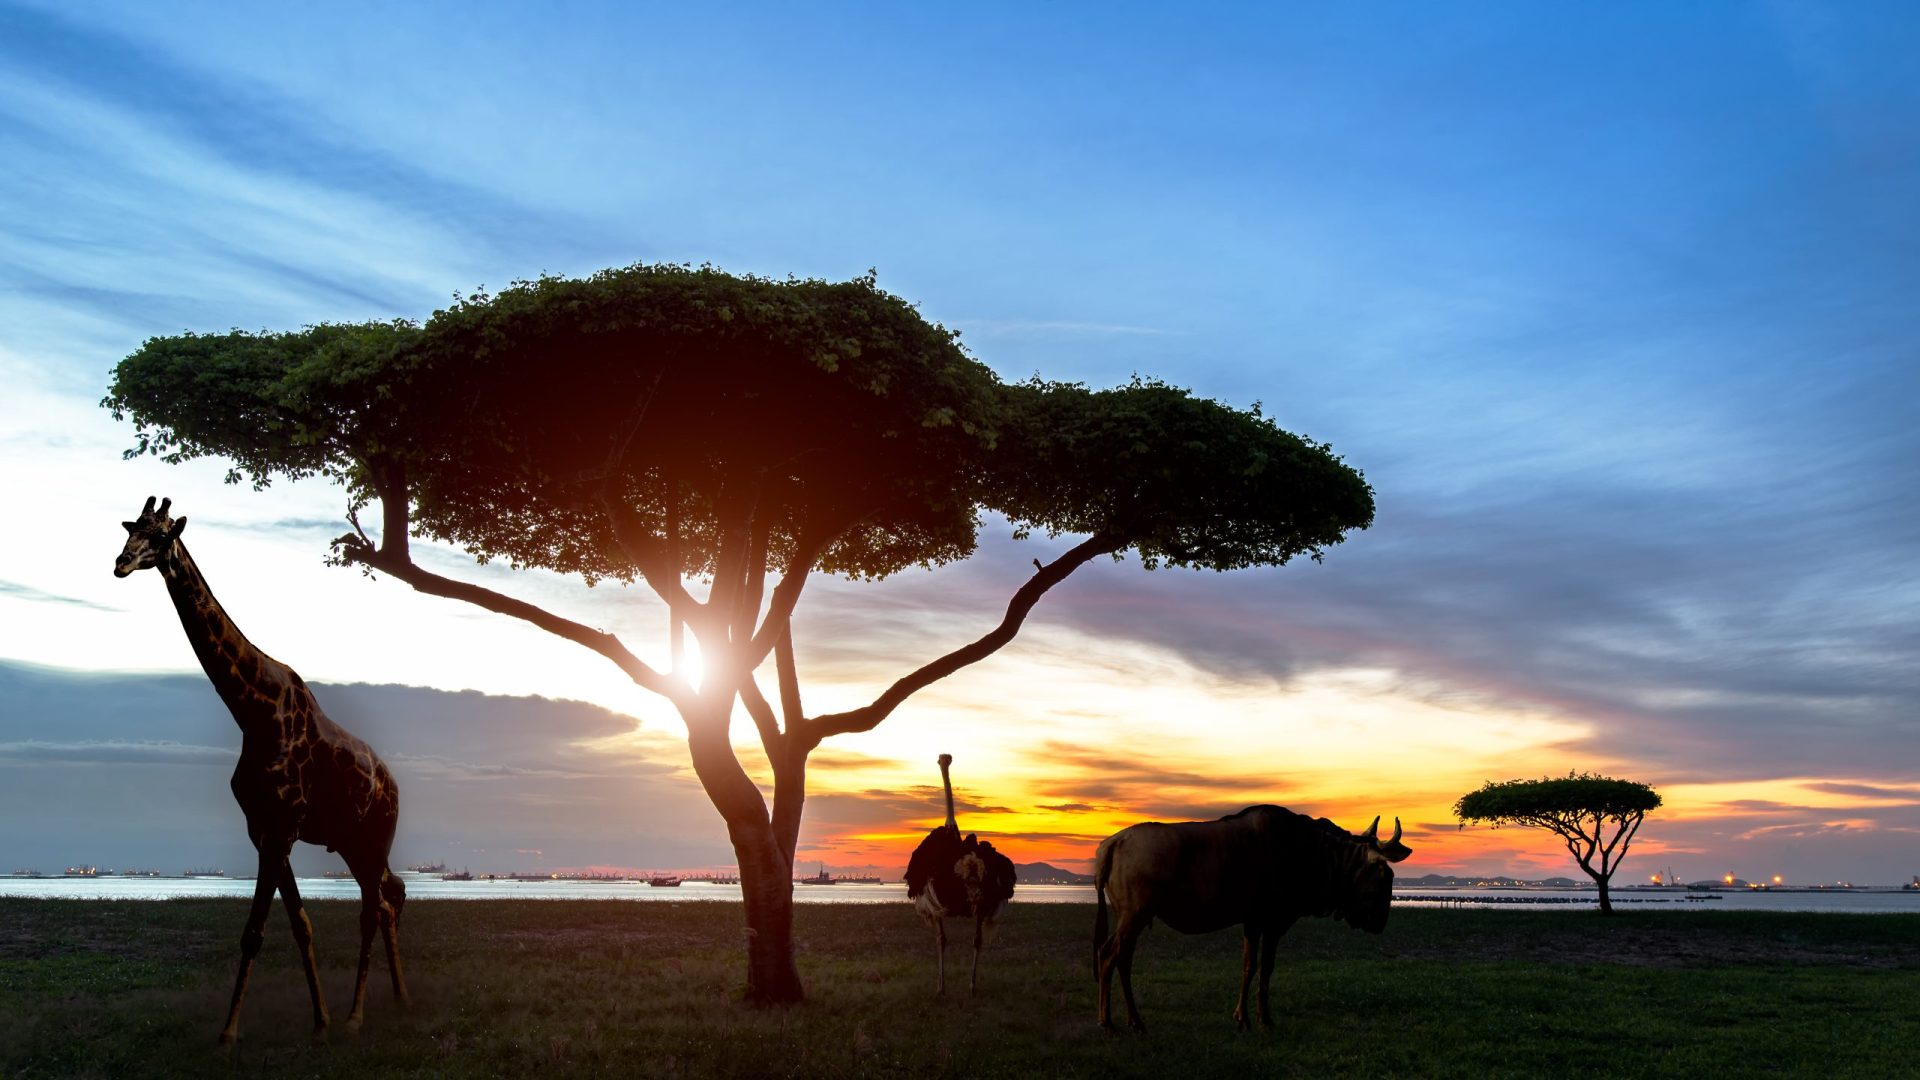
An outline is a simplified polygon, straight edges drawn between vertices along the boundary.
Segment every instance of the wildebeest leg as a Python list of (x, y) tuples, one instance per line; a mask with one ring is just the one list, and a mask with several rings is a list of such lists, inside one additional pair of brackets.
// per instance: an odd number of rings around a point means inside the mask
[(264, 928), (280, 876), (280, 868), (287, 860), (290, 842), (258, 838), (259, 858), (255, 892), (241, 940), (241, 958), (237, 974), (228, 1017), (219, 1037), (221, 1044), (230, 1044), (236, 1040), (240, 1012), (252, 965), (264, 939)]
[(1269, 1006), (1269, 994), (1270, 982), (1275, 963), (1277, 945), (1280, 937), (1290, 923), (1268, 930), (1261, 941), (1258, 1001), (1260, 1019), (1263, 1026), (1272, 1027), (1272, 1022)]
[(1259, 932), (1251, 923), (1243, 929), (1243, 957), (1238, 999), (1233, 1014), (1237, 1029), (1251, 1030), (1251, 1017), (1248, 1012), (1249, 994), (1255, 970), (1256, 954), (1260, 938)]
[(1117, 932), (1102, 942), (1096, 953), (1097, 1008), (1098, 1022), (1103, 1029), (1112, 1030), (1110, 1002), (1110, 992), (1115, 960), (1118, 949), (1118, 937)]
[(290, 863), (283, 860), (279, 888), (281, 898), (303, 966), (309, 988), (316, 1036), (323, 1035), (330, 1023), (314, 955), (312, 925), (304, 907)]
[(946, 942), (946, 936), (944, 930), (944, 916), (934, 919), (937, 941), (937, 963), (938, 979), (936, 995), (944, 995), (944, 954)]
[(1139, 932), (1129, 925), (1122, 939), (1118, 955), (1119, 977), (1128, 1014), (1129, 1025), (1136, 1031), (1144, 1031), (1144, 1023), (1139, 1014), (1136, 1004), (1131, 981), (1131, 967)]
[(1131, 932), (1131, 920), (1123, 918), (1118, 921), (1109, 936), (1101, 943), (1096, 952), (1096, 977), (1098, 985), (1097, 1007), (1099, 1024), (1103, 1028), (1110, 1030), (1114, 1027), (1111, 1017), (1111, 985), (1125, 936)]

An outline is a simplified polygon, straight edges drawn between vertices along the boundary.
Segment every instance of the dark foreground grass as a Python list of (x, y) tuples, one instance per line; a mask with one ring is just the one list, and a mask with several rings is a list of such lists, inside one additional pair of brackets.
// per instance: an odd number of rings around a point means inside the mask
[[(215, 1051), (245, 908), (243, 901), (97, 902), (0, 899), (0, 1076), (657, 1076), (1404, 1076), (1408, 1077), (1715, 1076), (1895, 1077), (1920, 1073), (1920, 916), (1756, 913), (1623, 913), (1401, 910), (1380, 938), (1320, 919), (1297, 926), (1282, 943), (1272, 1030), (1237, 1034), (1231, 1020), (1239, 947), (1232, 933), (1189, 938), (1157, 927), (1142, 943), (1136, 974), (1147, 1034), (1106, 1034), (1095, 1028), (1089, 906), (1015, 906), (984, 962), (981, 992), (934, 999), (931, 936), (905, 906), (801, 905), (797, 914), (807, 1005), (761, 1012), (739, 1004), (743, 965), (739, 907), (717, 903), (417, 901), (407, 908), (403, 945), (415, 1007), (396, 1011), (379, 962), (366, 1029), (311, 1041), (303, 981), (279, 910), (252, 984), (238, 1049), (228, 1058)], [(311, 903), (335, 1025), (347, 1012), (357, 922), (353, 904)]]

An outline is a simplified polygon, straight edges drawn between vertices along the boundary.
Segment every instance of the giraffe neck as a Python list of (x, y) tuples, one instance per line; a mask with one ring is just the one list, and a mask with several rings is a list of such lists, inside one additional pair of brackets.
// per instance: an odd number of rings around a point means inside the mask
[(183, 543), (176, 540), (159, 566), (189, 642), (214, 687), (244, 731), (273, 710), (259, 707), (278, 700), (291, 672), (253, 645), (240, 631), (214, 595)]

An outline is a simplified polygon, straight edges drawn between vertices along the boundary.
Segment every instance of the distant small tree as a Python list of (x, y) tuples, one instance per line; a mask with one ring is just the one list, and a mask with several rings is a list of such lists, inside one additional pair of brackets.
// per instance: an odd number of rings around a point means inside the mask
[(1661, 796), (1647, 784), (1595, 775), (1570, 773), (1567, 777), (1489, 782), (1458, 800), (1454, 809), (1463, 829), (1469, 823), (1544, 829), (1560, 837), (1581, 868), (1597, 882), (1600, 913), (1612, 914), (1608, 882), (1622, 861), (1646, 813), (1662, 805)]

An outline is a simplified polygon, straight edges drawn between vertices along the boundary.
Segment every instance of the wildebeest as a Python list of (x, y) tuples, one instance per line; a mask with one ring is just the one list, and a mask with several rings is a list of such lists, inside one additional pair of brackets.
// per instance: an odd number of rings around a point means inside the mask
[[(1382, 932), (1388, 917), (1393, 876), (1391, 864), (1409, 857), (1397, 817), (1392, 837), (1383, 843), (1377, 836), (1379, 817), (1363, 834), (1353, 835), (1327, 819), (1315, 819), (1275, 806), (1258, 804), (1212, 822), (1136, 823), (1102, 842), (1096, 856), (1097, 913), (1094, 931), (1099, 1022), (1110, 1029), (1110, 979), (1117, 966), (1131, 1027), (1144, 1031), (1131, 988), (1131, 964), (1138, 938), (1156, 917), (1182, 933), (1206, 933), (1239, 924), (1244, 933), (1240, 994), (1233, 1014), (1239, 1028), (1251, 1028), (1247, 998), (1258, 949), (1260, 981), (1258, 999), (1260, 1021), (1270, 1026), (1268, 991), (1278, 939), (1299, 917), (1332, 916), (1371, 933)], [(1108, 932), (1108, 904), (1114, 909), (1113, 930)]]

